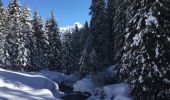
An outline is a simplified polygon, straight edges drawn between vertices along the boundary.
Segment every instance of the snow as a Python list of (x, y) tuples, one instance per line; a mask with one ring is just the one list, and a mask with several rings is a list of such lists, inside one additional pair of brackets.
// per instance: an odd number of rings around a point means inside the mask
[(143, 77), (141, 76), (139, 76), (139, 79), (138, 79), (140, 83), (143, 83)]
[(136, 46), (138, 46), (141, 41), (141, 34), (137, 34), (137, 36), (136, 34), (134, 38), (133, 36), (133, 44)]
[(91, 96), (86, 100), (100, 100), (100, 97), (98, 96)]
[(110, 66), (110, 67), (106, 69), (106, 73), (108, 77), (115, 77), (117, 74), (117, 70), (115, 69), (116, 65), (114, 65)]
[(77, 25), (78, 28), (82, 28), (83, 26), (83, 25), (79, 23), (81, 22), (76, 22), (75, 21), (74, 26)]
[(155, 25), (157, 26), (158, 24), (157, 18), (153, 16), (152, 12), (150, 12), (146, 15), (147, 19), (145, 19), (146, 25), (150, 26), (154, 24)]
[(168, 84), (170, 84), (170, 80), (166, 79), (163, 80), (163, 81)]
[(126, 40), (130, 35), (130, 33), (127, 33), (125, 36)]
[(11, 100), (14, 98), (16, 99), (23, 100), (28, 100), (33, 99), (44, 100), (46, 99), (51, 100), (55, 100), (57, 96), (58, 99), (59, 98), (65, 94), (59, 91), (59, 89), (58, 84), (57, 84), (52, 81), (41, 75), (32, 74), (17, 72), (10, 71), (2, 69), (0, 69), (0, 99)]
[[(109, 85), (104, 87), (104, 93), (106, 96), (106, 100), (109, 100), (113, 97), (115, 97), (119, 95), (124, 96), (129, 96), (129, 86), (127, 84), (121, 83), (122, 84), (117, 84)], [(117, 98), (116, 100), (118, 100)]]
[(51, 80), (59, 84), (64, 83), (69, 79), (69, 77), (63, 73), (50, 71), (43, 70), (39, 72), (41, 73), (41, 74)]
[(63, 33), (71, 32), (72, 33), (75, 29), (76, 24), (78, 28), (79, 29), (83, 28), (83, 27), (82, 23), (81, 25), (80, 22), (75, 22), (74, 24), (69, 26), (63, 27), (60, 28), (60, 32)]
[(92, 96), (91, 96), (86, 100), (101, 100), (101, 98), (103, 98), (102, 100), (132, 100), (129, 96), (129, 92), (130, 90), (129, 85), (122, 83), (118, 83), (120, 84), (114, 84), (105, 86), (101, 88), (100, 89), (96, 88), (97, 92), (97, 94), (94, 92)]
[(168, 36), (167, 38), (170, 43), (170, 38)]
[(87, 78), (83, 78), (83, 79), (78, 81), (74, 84), (74, 88), (73, 91), (76, 92), (87, 93), (85, 92), (89, 93), (93, 93), (92, 92), (96, 87), (92, 80), (93, 79)]
[(46, 77), (51, 80), (57, 83), (58, 84), (63, 84), (63, 83), (68, 85), (73, 82), (75, 82), (79, 79), (76, 75), (70, 74), (72, 75), (67, 75), (63, 73), (59, 72), (49, 71), (45, 70), (41, 70), (39, 74)]
[(50, 91), (46, 89), (41, 89), (37, 90), (33, 89), (35, 90), (28, 90), (26, 91), (13, 89), (5, 87), (0, 87), (0, 100), (14, 100), (15, 97), (15, 100), (60, 100), (56, 98), (55, 98)]
[(133, 100), (131, 98), (120, 95), (116, 96), (113, 100)]
[(159, 46), (157, 42), (157, 46), (155, 50), (156, 56), (157, 58), (159, 55)]

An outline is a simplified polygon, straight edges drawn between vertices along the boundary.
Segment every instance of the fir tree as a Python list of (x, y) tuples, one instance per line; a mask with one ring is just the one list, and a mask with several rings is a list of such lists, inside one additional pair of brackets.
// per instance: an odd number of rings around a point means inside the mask
[(108, 39), (106, 19), (106, 13), (105, 4), (105, 0), (92, 0), (92, 4), (90, 8), (91, 12), (90, 10), (91, 20), (90, 25), (91, 31), (90, 31), (92, 42), (91, 40), (92, 46), (94, 49), (95, 55), (96, 53), (95, 57), (91, 57), (93, 58), (97, 58), (93, 61), (97, 61), (95, 63), (95, 65), (93, 69), (95, 69), (94, 71), (98, 70), (102, 70), (104, 68), (101, 68), (108, 65), (108, 49), (107, 51), (108, 47)]
[(170, 69), (170, 51), (169, 53), (170, 47), (170, 35), (169, 31), (170, 27), (170, 14), (169, 16), (170, 10), (170, 2), (165, 0), (166, 1), (150, 0), (151, 1), (145, 0), (134, 0), (130, 8), (132, 8), (133, 12), (132, 12), (134, 16), (133, 16), (127, 29), (127, 32), (125, 36), (125, 44), (124, 49), (125, 51), (123, 55), (122, 61), (124, 65), (120, 70), (122, 74), (122, 79), (127, 81), (131, 85), (132, 93), (137, 99), (167, 99), (170, 93), (169, 88), (170, 87), (169, 78), (168, 74)]
[(81, 38), (81, 34), (82, 34), (80, 29), (78, 27), (76, 23), (75, 28), (72, 34), (72, 39), (71, 43), (72, 47), (72, 53), (74, 57), (73, 61), (74, 60), (73, 66), (76, 67), (74, 69), (75, 71), (79, 70), (78, 65), (81, 53), (81, 42), (80, 44), (81, 41), (80, 36)]
[(63, 67), (63, 71), (67, 73), (70, 73), (75, 70), (73, 67), (74, 61), (74, 57), (72, 51), (73, 53), (72, 42), (72, 34), (69, 32), (65, 34), (62, 46), (62, 59), (63, 63), (62, 61)]
[(114, 8), (116, 8), (115, 11), (115, 15), (113, 19), (114, 20), (113, 23), (114, 40), (114, 49), (115, 63), (117, 64), (121, 64), (121, 60), (123, 53), (123, 49), (125, 38), (125, 34), (127, 25), (129, 21), (129, 15), (130, 11), (128, 11), (128, 7), (130, 6), (130, 1), (128, 0), (115, 0)]
[(33, 22), (33, 33), (35, 38), (35, 42), (34, 55), (35, 59), (34, 57), (34, 65), (36, 66), (36, 70), (40, 70), (40, 69), (48, 67), (48, 56), (47, 58), (48, 51), (48, 47), (49, 41), (48, 43), (48, 38), (47, 34), (45, 34), (43, 27), (43, 22), (41, 16), (36, 12), (34, 13)]
[(26, 58), (27, 54), (27, 48), (26, 50), (25, 45), (23, 39), (24, 35), (22, 31), (21, 14), (21, 10), (20, 6), (21, 7), (18, 0), (12, 0), (9, 5), (8, 8), (8, 15), (7, 19), (6, 26), (5, 34), (7, 35), (6, 38), (6, 42), (5, 47), (6, 53), (8, 53), (9, 66), (12, 69), (17, 70), (21, 70), (26, 66), (27, 60)]
[(109, 60), (110, 64), (113, 64), (114, 63), (115, 51), (114, 46), (116, 45), (115, 42), (115, 38), (114, 27), (114, 23), (113, 25), (114, 21), (115, 13), (116, 12), (115, 3), (116, 0), (107, 0), (107, 16), (108, 30), (109, 40), (108, 38), (109, 42), (108, 50), (109, 56)]
[(82, 30), (82, 32), (80, 38), (80, 45), (82, 46), (81, 49), (84, 49), (84, 47), (90, 32), (88, 31), (90, 31), (89, 26), (87, 21), (86, 21)]
[(91, 70), (88, 69), (90, 65), (88, 64), (90, 64), (89, 59), (90, 55), (89, 54), (91, 51), (91, 47), (90, 49), (91, 45), (90, 47), (91, 41), (90, 43), (91, 39), (89, 38), (90, 36), (89, 35), (90, 31), (89, 26), (87, 20), (84, 25), (83, 32), (81, 36), (81, 43), (82, 47), (81, 56), (79, 61), (80, 71), (82, 75), (84, 75), (89, 74), (87, 73)]
[(34, 65), (33, 64), (34, 58), (33, 60), (34, 56), (33, 58), (34, 49), (33, 51), (35, 43), (35, 38), (33, 37), (32, 22), (31, 14), (29, 8), (27, 6), (23, 6), (25, 7), (22, 7), (22, 30), (24, 37), (23, 36), (24, 40), (25, 46), (28, 50), (27, 61), (27, 65), (25, 69), (25, 70), (29, 71), (33, 70)]
[(2, 0), (0, 0), (0, 60), (1, 58), (0, 63), (0, 67), (4, 68), (5, 66), (5, 61), (6, 59), (4, 47), (5, 41), (5, 37), (6, 35), (4, 33), (5, 29), (6, 15), (6, 10), (3, 5)]
[(51, 70), (61, 70), (61, 59), (62, 61), (61, 56), (61, 42), (59, 33), (59, 29), (57, 23), (53, 12), (51, 13), (51, 17), (48, 21), (47, 19), (46, 25), (46, 29), (45, 27), (46, 31), (46, 34), (48, 34), (49, 48), (48, 47), (49, 51), (48, 55), (49, 61), (49, 67), (47, 67)]

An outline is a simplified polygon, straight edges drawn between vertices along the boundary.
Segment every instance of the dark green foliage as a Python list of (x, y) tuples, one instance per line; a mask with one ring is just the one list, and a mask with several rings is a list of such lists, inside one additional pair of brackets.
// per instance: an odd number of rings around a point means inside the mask
[(108, 54), (108, 36), (106, 20), (106, 16), (105, 1), (103, 0), (92, 0), (92, 4), (90, 8), (91, 11), (90, 12), (91, 17), (90, 28), (91, 39), (92, 48), (94, 48), (95, 55), (93, 56), (96, 56), (91, 58), (95, 58), (90, 60), (95, 61), (96, 61), (94, 67), (93, 65), (94, 69), (93, 71), (101, 70), (104, 68), (101, 68), (107, 66), (109, 61), (108, 60), (109, 55)]
[(114, 61), (115, 53), (116, 52), (114, 46), (115, 48), (115, 35), (116, 37), (114, 30), (115, 26), (118, 26), (112, 23), (117, 20), (114, 20), (114, 19), (116, 11), (115, 5), (116, 7), (115, 2), (115, 0), (107, 0), (107, 7), (106, 12), (107, 10), (106, 14), (107, 12), (107, 19), (108, 29), (107, 27), (108, 31), (108, 37), (109, 35), (108, 41), (109, 45), (108, 43), (108, 48), (109, 60), (110, 64), (112, 64), (116, 61)]
[(67, 73), (69, 73), (75, 70), (73, 65), (74, 63), (74, 57), (72, 51), (73, 50), (72, 45), (72, 35), (70, 32), (65, 34), (62, 46), (62, 64), (63, 68), (62, 66), (63, 69), (62, 70)]
[(43, 28), (43, 24), (41, 16), (36, 12), (34, 13), (33, 22), (33, 33), (35, 38), (34, 51), (34, 65), (36, 70), (41, 70), (39, 69), (46, 68), (48, 65), (48, 59), (47, 55), (48, 51), (48, 37), (46, 33), (44, 32)]
[(5, 65), (9, 68), (15, 70), (21, 70), (26, 66), (27, 58), (26, 60), (27, 54), (27, 49), (25, 48), (24, 39), (24, 35), (22, 31), (22, 23), (21, 10), (20, 5), (18, 0), (15, 0), (11, 1), (9, 5), (7, 10), (8, 14), (8, 15), (6, 23), (6, 27), (4, 32), (6, 35), (5, 41), (6, 41), (5, 45), (6, 59), (7, 61), (8, 59), (8, 65)]
[(57, 70), (57, 71), (61, 70), (61, 59), (62, 61), (61, 56), (61, 42), (59, 33), (59, 29), (57, 23), (53, 12), (52, 11), (51, 18), (47, 20), (45, 28), (46, 30), (46, 34), (48, 35), (48, 39), (49, 43), (48, 50), (49, 66), (49, 68), (48, 66), (49, 70)]
[[(160, 1), (154, 0), (150, 1), (140, 0), (134, 0), (133, 4), (136, 4), (131, 6), (134, 13), (134, 16), (130, 22), (129, 27), (128, 25), (126, 36), (124, 50), (125, 50), (122, 61), (124, 65), (121, 69), (123, 75), (121, 76), (122, 80), (126, 80), (131, 86), (132, 91), (132, 95), (135, 95), (138, 99), (140, 98), (155, 99), (159, 97), (159, 98), (166, 99), (170, 93), (168, 89), (170, 85), (167, 81), (168, 79), (167, 74), (170, 69), (170, 51), (169, 53), (170, 47), (170, 43), (169, 39), (170, 37), (169, 33), (170, 15), (169, 16), (170, 11), (170, 7), (166, 5), (170, 5), (170, 1)], [(126, 77), (123, 76), (125, 75)]]
[(23, 39), (24, 38), (25, 47), (28, 49), (27, 54), (27, 63), (25, 68), (23, 69), (26, 71), (32, 71), (34, 66), (33, 63), (34, 62), (33, 58), (35, 57), (33, 57), (34, 49), (33, 51), (35, 42), (35, 37), (33, 35), (32, 25), (32, 21), (31, 14), (28, 7), (24, 6), (23, 8), (22, 6), (22, 22), (21, 20), (22, 24), (22, 31), (24, 35)]

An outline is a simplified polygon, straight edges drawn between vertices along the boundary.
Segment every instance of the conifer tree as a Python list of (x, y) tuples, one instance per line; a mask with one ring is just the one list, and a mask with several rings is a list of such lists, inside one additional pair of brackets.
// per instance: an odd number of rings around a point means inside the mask
[(73, 65), (74, 63), (74, 57), (72, 51), (73, 53), (72, 42), (72, 34), (69, 32), (65, 34), (62, 46), (62, 57), (63, 71), (67, 73), (70, 73), (75, 70)]
[(107, 0), (107, 7), (106, 12), (107, 10), (106, 14), (107, 12), (107, 17), (108, 31), (109, 38), (108, 39), (109, 45), (108, 43), (109, 47), (108, 45), (109, 60), (110, 64), (113, 64), (114, 63), (115, 51), (114, 45), (115, 46), (116, 45), (115, 42), (115, 38), (114, 27), (114, 23), (113, 25), (114, 21), (115, 13), (116, 12), (115, 3), (116, 0)]
[(134, 0), (130, 8), (133, 10), (133, 16), (127, 29), (127, 32), (125, 36), (125, 44), (124, 49), (125, 51), (123, 55), (122, 61), (124, 65), (122, 67), (120, 71), (121, 71), (121, 78), (129, 83), (131, 87), (132, 91), (132, 95), (135, 95), (136, 99), (151, 99), (149, 100), (158, 99), (167, 99), (169, 94), (170, 94), (169, 86), (170, 86), (169, 80), (170, 60), (170, 35), (169, 31), (170, 27), (170, 14), (169, 16), (170, 10), (170, 2), (165, 0), (164, 1), (152, 0)]
[(81, 33), (82, 35), (81, 29), (79, 29), (76, 23), (74, 30), (72, 34), (72, 39), (71, 43), (72, 47), (72, 53), (74, 57), (73, 61), (74, 59), (74, 64), (73, 65), (75, 68), (74, 67), (75, 71), (79, 70), (78, 65), (81, 53)]
[(80, 44), (82, 47), (81, 48), (83, 49), (89, 35), (89, 30), (90, 32), (89, 26), (87, 21), (86, 21), (82, 30), (82, 32), (80, 38)]
[(6, 10), (4, 6), (3, 5), (2, 0), (0, 0), (0, 60), (1, 58), (0, 63), (0, 67), (5, 68), (5, 61), (6, 59), (4, 47), (5, 41), (5, 34), (4, 33), (5, 29), (6, 15)]
[(11, 68), (9, 69), (18, 70), (22, 70), (26, 65), (27, 61), (26, 56), (27, 58), (27, 48), (26, 50), (23, 38), (24, 37), (23, 34), (22, 30), (21, 15), (21, 7), (18, 0), (12, 0), (9, 5), (8, 8), (8, 15), (6, 24), (6, 28), (5, 33), (7, 36), (6, 35), (6, 40), (5, 49), (8, 54), (9, 65), (7, 65)]
[(131, 17), (128, 15), (132, 13), (129, 10), (128, 12), (128, 8), (130, 5), (130, 0), (116, 0), (114, 1), (115, 15), (113, 19), (114, 20), (113, 23), (114, 40), (114, 49), (115, 63), (117, 64), (121, 64), (121, 60), (123, 53), (123, 49), (125, 38), (125, 34), (127, 25), (129, 21), (129, 17)]
[(48, 45), (49, 49), (48, 47), (49, 51), (48, 53), (49, 63), (49, 67), (47, 67), (51, 70), (61, 70), (61, 59), (62, 61), (61, 56), (61, 42), (60, 38), (58, 25), (55, 18), (53, 11), (51, 14), (51, 17), (48, 21), (47, 19), (46, 25), (46, 29), (45, 27), (46, 31), (47, 36), (48, 34), (49, 47)]
[(34, 61), (34, 65), (36, 66), (36, 70), (41, 70), (39, 69), (47, 68), (48, 66), (48, 56), (47, 58), (48, 50), (48, 46), (49, 42), (48, 41), (48, 37), (46, 33), (44, 31), (43, 26), (43, 22), (41, 16), (36, 12), (34, 13), (33, 22), (33, 32), (35, 39), (34, 58), (35, 56)]
[(89, 55), (91, 51), (91, 47), (90, 49), (91, 45), (90, 47), (91, 41), (90, 43), (91, 39), (88, 37), (90, 37), (89, 34), (90, 36), (90, 31), (89, 26), (87, 20), (84, 25), (83, 32), (81, 36), (81, 43), (82, 47), (81, 56), (79, 62), (80, 69), (79, 67), (79, 69), (82, 75), (88, 74), (89, 69), (88, 69), (90, 65), (89, 64), (89, 59), (90, 55)]
[(98, 70), (102, 70), (104, 68), (101, 68), (108, 65), (108, 49), (107, 51), (108, 47), (108, 35), (107, 28), (106, 17), (105, 0), (92, 0), (92, 4), (90, 8), (91, 12), (90, 10), (91, 20), (90, 25), (91, 31), (90, 31), (92, 42), (91, 40), (92, 46), (94, 49), (94, 51), (96, 55), (93, 56), (96, 56), (91, 58), (97, 58), (93, 61), (98, 61), (96, 62), (95, 62), (94, 71)]
[(27, 65), (25, 69), (25, 70), (29, 71), (33, 70), (34, 65), (33, 64), (34, 58), (33, 60), (34, 56), (33, 58), (34, 49), (33, 51), (35, 43), (35, 38), (33, 37), (32, 22), (31, 14), (29, 8), (27, 6), (23, 6), (25, 7), (22, 7), (22, 30), (24, 37), (23, 36), (24, 40), (25, 46), (28, 50), (27, 59)]

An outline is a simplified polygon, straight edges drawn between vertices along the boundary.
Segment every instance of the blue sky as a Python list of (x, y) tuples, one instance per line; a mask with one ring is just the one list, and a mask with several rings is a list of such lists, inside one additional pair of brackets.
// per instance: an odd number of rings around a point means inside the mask
[[(92, 0), (20, 0), (21, 4), (24, 5), (28, 5), (29, 7), (32, 11), (33, 12), (34, 10), (38, 10), (42, 16), (44, 20), (50, 15), (51, 10), (54, 10), (56, 14), (57, 20), (59, 24), (60, 27), (63, 27), (68, 25), (72, 25), (73, 23), (78, 21), (79, 22), (83, 25), (86, 20), (89, 21), (90, 19), (89, 13), (89, 9), (91, 1)], [(7, 5), (9, 4), (10, 0), (3, 0), (4, 4)]]

